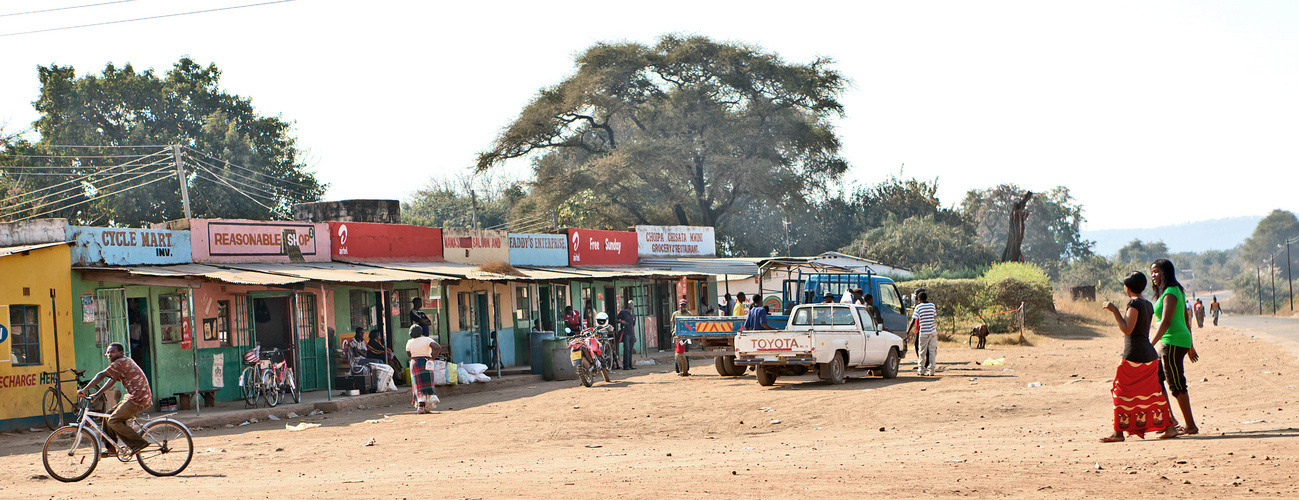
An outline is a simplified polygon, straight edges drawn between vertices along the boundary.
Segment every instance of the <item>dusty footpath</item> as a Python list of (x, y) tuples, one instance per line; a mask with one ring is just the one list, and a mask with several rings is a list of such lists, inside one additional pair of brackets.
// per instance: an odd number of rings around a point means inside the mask
[[(1034, 346), (993, 346), (983, 351), (948, 342), (939, 347), (940, 377), (915, 377), (912, 352), (899, 379), (855, 378), (834, 387), (807, 376), (781, 379), (772, 388), (759, 387), (753, 377), (721, 377), (700, 359), (691, 378), (676, 377), (668, 364), (615, 374), (615, 382), (582, 389), (573, 382), (545, 382), (447, 398), (434, 414), (418, 415), (408, 406), (353, 409), (302, 419), (322, 426), (299, 432), (288, 432), (283, 421), (197, 431), (193, 464), (177, 478), (153, 478), (133, 464), (104, 460), (88, 480), (68, 485), (45, 477), (39, 456), (44, 433), (0, 433), (0, 498), (82, 498), (130, 496), (166, 498), (587, 498), (695, 498), (1034, 497), (1077, 498), (1298, 497), (1299, 414), (1295, 350), (1224, 326), (1196, 332), (1201, 362), (1188, 365), (1191, 394), (1202, 435), (1165, 440), (1131, 438), (1125, 443), (1098, 443), (1111, 429), (1109, 386), (1123, 345), (1115, 327), (1074, 316), (1073, 325), (1031, 337)], [(1005, 358), (1005, 365), (977, 365), (986, 358)]]

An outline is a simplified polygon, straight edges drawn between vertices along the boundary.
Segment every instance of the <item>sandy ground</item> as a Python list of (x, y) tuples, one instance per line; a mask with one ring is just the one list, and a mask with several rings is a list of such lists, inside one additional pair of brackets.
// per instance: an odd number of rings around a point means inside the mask
[[(433, 415), (418, 415), (408, 407), (369, 408), (308, 418), (323, 426), (302, 432), (287, 432), (283, 422), (264, 422), (234, 429), (209, 429), (196, 432), (194, 461), (179, 478), (153, 478), (134, 465), (105, 459), (87, 480), (69, 485), (45, 478), (39, 455), (44, 433), (0, 434), (0, 498), (82, 498), (119, 496), (129, 488), (133, 497), (258, 498), (503, 498), (694, 497), (737, 498), (989, 497), (1118, 498), (1132, 496), (1195, 497), (1299, 497), (1299, 429), (1296, 385), (1299, 366), (1293, 353), (1245, 333), (1210, 327), (1196, 334), (1202, 361), (1188, 365), (1192, 399), (1202, 435), (1168, 440), (1134, 438), (1113, 445), (1097, 442), (1112, 429), (1109, 385), (1123, 345), (1116, 328), (1076, 316), (1072, 325), (1036, 338), (1033, 347), (996, 346), (976, 351), (952, 342), (940, 346), (941, 376), (926, 379), (914, 375), (914, 354), (906, 359), (899, 379), (857, 378), (833, 387), (808, 376), (780, 379), (773, 388), (759, 387), (753, 377), (721, 377), (699, 359), (690, 378), (678, 377), (665, 365), (616, 374), (615, 382), (582, 389), (573, 382), (549, 382), (447, 399)], [(1005, 366), (977, 366), (985, 358), (1005, 358)]]

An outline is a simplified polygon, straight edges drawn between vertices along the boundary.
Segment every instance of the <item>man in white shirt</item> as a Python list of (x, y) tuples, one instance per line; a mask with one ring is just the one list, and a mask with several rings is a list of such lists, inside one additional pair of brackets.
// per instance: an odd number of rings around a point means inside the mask
[(911, 323), (908, 327), (908, 333), (914, 329), (917, 333), (917, 347), (918, 355), (917, 371), (920, 376), (934, 376), (936, 367), (937, 331), (936, 321), (937, 317), (936, 307), (930, 302), (926, 291), (919, 291), (916, 296), (919, 302), (914, 309)]

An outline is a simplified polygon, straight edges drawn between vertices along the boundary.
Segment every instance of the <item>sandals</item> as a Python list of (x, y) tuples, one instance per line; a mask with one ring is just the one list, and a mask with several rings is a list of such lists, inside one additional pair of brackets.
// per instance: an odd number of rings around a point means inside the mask
[(1123, 442), (1126, 440), (1122, 437), (1116, 438), (1112, 436), (1108, 436), (1100, 438), (1100, 442), (1104, 443)]

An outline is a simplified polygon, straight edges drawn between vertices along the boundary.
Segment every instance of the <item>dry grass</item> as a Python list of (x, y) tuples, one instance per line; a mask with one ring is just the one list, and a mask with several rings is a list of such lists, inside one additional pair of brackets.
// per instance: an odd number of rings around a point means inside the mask
[(499, 261), (489, 261), (477, 267), (480, 271), (504, 275), (524, 277), (526, 275), (507, 262)]

